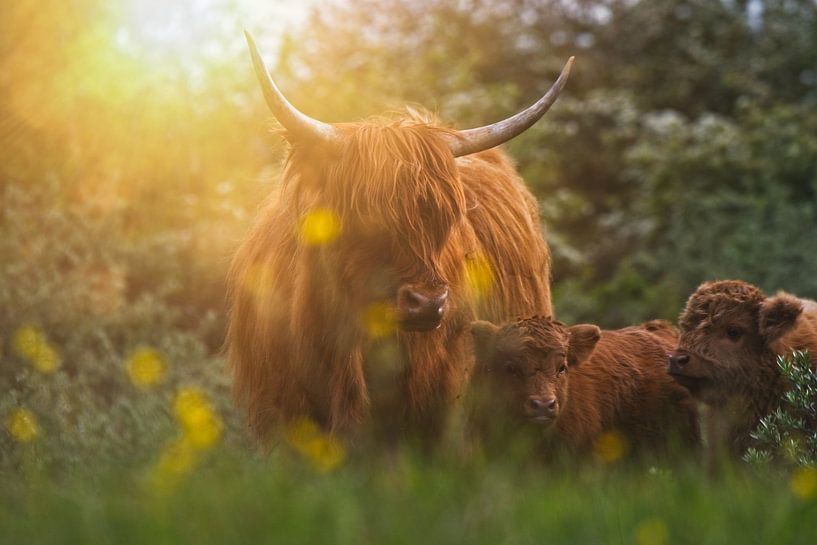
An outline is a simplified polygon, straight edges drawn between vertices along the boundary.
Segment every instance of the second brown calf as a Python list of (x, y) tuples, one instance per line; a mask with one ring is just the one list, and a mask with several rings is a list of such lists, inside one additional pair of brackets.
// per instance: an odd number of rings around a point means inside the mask
[(740, 456), (751, 443), (751, 433), (758, 425), (760, 420), (779, 406), (787, 385), (777, 365), (777, 356), (788, 356), (795, 350), (810, 352), (813, 367), (817, 365), (817, 302), (781, 292), (769, 297), (755, 286), (739, 280), (705, 282), (691, 295), (680, 317), (681, 335), (677, 349), (671, 356), (670, 373), (706, 406), (706, 424), (709, 449)]
[(696, 446), (700, 437), (695, 403), (687, 391), (667, 375), (667, 358), (677, 339), (677, 331), (666, 322), (652, 322), (620, 330), (601, 330), (597, 326), (584, 324), (569, 327), (549, 318), (533, 317), (502, 326), (482, 321), (472, 323), (472, 333), (475, 339), (476, 366), (472, 380), (473, 387), (489, 398), (482, 403), (492, 408), (491, 418), (522, 422), (530, 429), (538, 425), (541, 437), (573, 451), (587, 450), (606, 432), (616, 432), (623, 435), (628, 445), (636, 451), (666, 449), (674, 443), (686, 446)]

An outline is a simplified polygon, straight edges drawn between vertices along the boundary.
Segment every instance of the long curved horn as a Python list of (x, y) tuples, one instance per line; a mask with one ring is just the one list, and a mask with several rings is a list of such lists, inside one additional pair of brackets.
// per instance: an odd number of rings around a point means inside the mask
[(526, 109), (507, 119), (482, 127), (459, 131), (449, 142), (449, 146), (454, 156), (459, 157), (492, 148), (510, 140), (525, 131), (538, 121), (548, 110), (556, 100), (565, 85), (570, 73), (574, 58), (571, 56), (563, 68), (559, 77), (543, 97)]
[(251, 33), (245, 30), (245, 35), (255, 71), (262, 89), (267, 105), (280, 124), (290, 133), (294, 136), (295, 140), (303, 140), (333, 142), (338, 142), (340, 138), (335, 128), (331, 125), (311, 118), (302, 113), (293, 106), (289, 102), (279, 90), (271, 78), (261, 57)]

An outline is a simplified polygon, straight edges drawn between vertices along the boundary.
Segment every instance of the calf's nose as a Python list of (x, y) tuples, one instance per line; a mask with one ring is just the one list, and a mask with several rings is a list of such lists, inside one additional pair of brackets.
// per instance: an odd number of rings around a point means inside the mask
[(548, 398), (544, 399), (536, 396), (530, 396), (527, 401), (527, 406), (528, 412), (535, 416), (547, 416), (551, 417), (555, 415), (557, 403), (556, 398)]
[(689, 355), (681, 353), (674, 353), (669, 356), (670, 365), (671, 367), (680, 369), (684, 367), (689, 361)]

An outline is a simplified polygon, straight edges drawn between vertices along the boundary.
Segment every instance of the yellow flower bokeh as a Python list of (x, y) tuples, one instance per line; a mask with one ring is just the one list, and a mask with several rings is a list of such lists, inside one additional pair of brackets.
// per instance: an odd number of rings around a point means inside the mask
[(397, 328), (397, 319), (395, 310), (391, 305), (385, 302), (380, 302), (369, 305), (364, 311), (363, 320), (364, 327), (368, 335), (373, 338), (378, 338), (388, 336), (396, 332)]
[(219, 416), (215, 411), (205, 393), (197, 388), (188, 387), (180, 389), (176, 396), (173, 405), (175, 415), (181, 429), (181, 434), (164, 448), (158, 460), (150, 471), (150, 483), (157, 492), (168, 493), (173, 491), (183, 476), (195, 469), (205, 454), (221, 437), (223, 425)]
[(330, 209), (326, 208), (315, 208), (302, 216), (299, 225), (299, 238), (304, 244), (311, 245), (324, 245), (333, 242), (339, 235), (341, 231), (341, 223), (340, 219), (336, 213)]
[(629, 448), (628, 442), (625, 436), (617, 431), (609, 431), (600, 435), (593, 444), (593, 451), (596, 459), (605, 464), (610, 464), (615, 462), (622, 458), (627, 452)]
[(307, 418), (301, 418), (290, 423), (285, 430), (285, 436), (290, 445), (300, 454), (310, 461), (317, 470), (323, 473), (329, 472), (340, 466), (346, 458), (346, 450), (343, 444), (335, 437), (322, 431), (317, 424)]
[(19, 357), (26, 359), (35, 358), (42, 344), (46, 343), (45, 334), (38, 326), (28, 325), (17, 329), (12, 338), (12, 345), (15, 352)]
[(669, 533), (666, 525), (663, 520), (656, 518), (652, 518), (643, 521), (636, 526), (635, 535), (635, 539), (636, 545), (665, 545), (668, 541), (668, 537)]
[(790, 482), (790, 487), (794, 495), (803, 501), (817, 498), (817, 468), (813, 467), (800, 467), (792, 474)]
[(158, 493), (169, 493), (173, 491), (183, 477), (194, 469), (199, 461), (199, 452), (186, 437), (182, 436), (165, 446), (160, 455), (159, 459), (150, 472), (150, 483)]
[(465, 284), (468, 292), (472, 299), (478, 300), (488, 296), (493, 288), (495, 280), (494, 270), (488, 257), (482, 253), (476, 253), (467, 257), (465, 267)]
[(160, 353), (153, 349), (147, 347), (136, 350), (131, 354), (126, 363), (126, 371), (131, 382), (136, 386), (140, 388), (147, 388), (162, 382), (166, 374), (166, 364), (164, 359)]
[(47, 374), (49, 374), (55, 371), (60, 367), (62, 362), (61, 357), (54, 347), (51, 344), (45, 343), (40, 348), (36, 356), (30, 360), (32, 364), (38, 371)]
[(201, 450), (212, 447), (221, 437), (222, 429), (221, 419), (213, 409), (205, 394), (200, 390), (188, 387), (180, 390), (174, 401), (174, 412), (185, 437), (193, 448)]
[(162, 452), (157, 467), (159, 473), (166, 476), (171, 475), (182, 475), (188, 473), (195, 467), (198, 457), (197, 451), (191, 443), (184, 437), (180, 437), (167, 445)]
[(28, 361), (34, 368), (43, 373), (49, 374), (57, 370), (60, 366), (62, 362), (60, 355), (54, 346), (49, 343), (44, 332), (39, 327), (32, 325), (28, 325), (19, 328), (14, 334), (12, 338), (12, 345), (15, 352), (19, 357)]
[(35, 415), (29, 410), (20, 408), (13, 411), (8, 417), (6, 421), (6, 426), (8, 431), (15, 441), (22, 443), (28, 443), (34, 440), (39, 434), (39, 426)]

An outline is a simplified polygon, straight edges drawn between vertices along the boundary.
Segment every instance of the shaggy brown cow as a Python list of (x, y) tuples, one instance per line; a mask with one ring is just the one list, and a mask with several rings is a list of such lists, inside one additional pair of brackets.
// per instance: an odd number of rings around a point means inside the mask
[[(478, 395), (489, 398), (487, 402), (494, 410), (493, 418), (501, 420), (501, 414), (542, 426), (554, 434), (559, 445), (580, 451), (589, 448), (604, 432), (619, 432), (637, 450), (667, 449), (675, 442), (680, 445), (695, 446), (699, 438), (697, 413), (694, 400), (665, 373), (667, 356), (676, 339), (670, 335), (674, 327), (666, 322), (658, 321), (618, 330), (601, 330), (595, 325), (582, 324), (568, 327), (549, 318), (533, 317), (500, 327), (488, 322), (478, 321), (472, 324), (477, 364), (473, 380)], [(485, 403), (484, 399), (478, 410), (479, 422)]]
[[(270, 201), (236, 255), (232, 268), (232, 309), (228, 340), (236, 399), (247, 408), (250, 427), (263, 438), (276, 423), (306, 417), (332, 432), (354, 433), (364, 421), (374, 423), (374, 434), (403, 435), (408, 429), (433, 436), (441, 429), (444, 417), (468, 377), (470, 340), (466, 327), (476, 315), (500, 320), (513, 315), (551, 312), (548, 249), (541, 233), (536, 201), (523, 184), (506, 154), (494, 148), (534, 124), (556, 99), (567, 79), (572, 58), (548, 93), (528, 109), (494, 125), (459, 132), (415, 117), (330, 125), (307, 117), (289, 104), (270, 79), (251, 37), (247, 35), (253, 61), (269, 107), (285, 129), (290, 148), (278, 194)], [(316, 225), (319, 237), (309, 234)]]
[(817, 360), (817, 303), (781, 293), (769, 298), (758, 288), (742, 281), (731, 280), (703, 283), (689, 299), (679, 321), (681, 335), (677, 350), (670, 357), (670, 373), (696, 397), (707, 405), (709, 414), (705, 425), (710, 445), (735, 454), (741, 454), (750, 443), (750, 433), (762, 418), (778, 406), (786, 386), (776, 363), (777, 356), (789, 354), (795, 350), (809, 350), (813, 362)]

